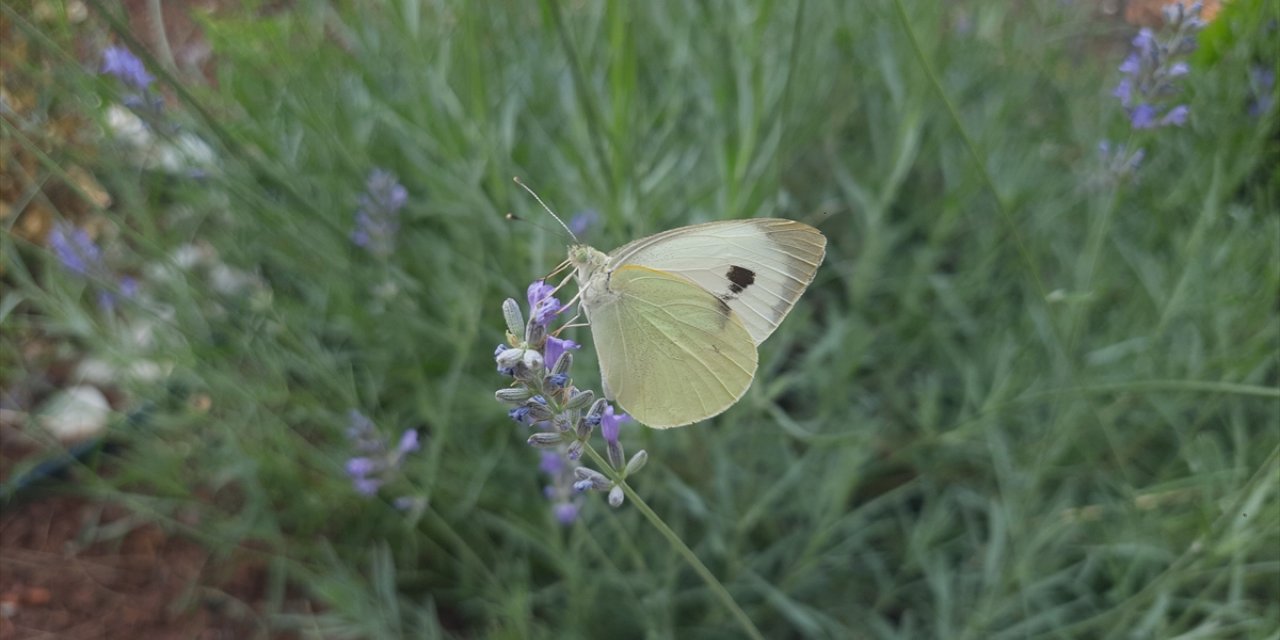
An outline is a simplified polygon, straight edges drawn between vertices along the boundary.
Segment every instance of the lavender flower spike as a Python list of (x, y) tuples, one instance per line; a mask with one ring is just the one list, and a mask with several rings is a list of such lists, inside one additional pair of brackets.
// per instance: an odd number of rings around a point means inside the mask
[[(348, 415), (348, 424), (346, 435), (358, 453), (347, 460), (344, 467), (356, 492), (367, 497), (374, 497), (383, 485), (394, 480), (399, 475), (404, 456), (421, 448), (417, 429), (409, 429), (403, 432), (395, 448), (390, 447), (386, 438), (377, 429), (371, 420), (358, 411), (352, 409)], [(406, 500), (416, 500), (416, 498), (402, 496), (397, 504)]]
[(1167, 28), (1159, 35), (1147, 28), (1142, 29), (1132, 40), (1133, 49), (1117, 69), (1123, 75), (1112, 94), (1128, 112), (1131, 126), (1135, 129), (1151, 129), (1168, 126), (1181, 126), (1187, 123), (1190, 112), (1188, 105), (1169, 106), (1170, 99), (1178, 93), (1177, 80), (1191, 72), (1187, 61), (1180, 59), (1195, 49), (1197, 32), (1205, 25), (1198, 17), (1202, 6), (1198, 3), (1187, 6), (1174, 2), (1166, 7), (1177, 7), (1166, 13)]
[(574, 358), (570, 351), (581, 346), (557, 335), (560, 331), (549, 326), (564, 309), (553, 295), (556, 288), (540, 279), (527, 286), (526, 297), (530, 310), (530, 322), (524, 331), (518, 331), (519, 303), (509, 298), (502, 303), (508, 341), (491, 350), (500, 374), (511, 376), (511, 384), (497, 391), (494, 398), (508, 405), (508, 418), (533, 429), (526, 442), (541, 451), (539, 469), (552, 479), (543, 492), (551, 502), (551, 511), (557, 521), (567, 526), (579, 517), (578, 492), (589, 490), (609, 493), (608, 502), (614, 508), (623, 503), (623, 490), (604, 474), (580, 465), (579, 461), (596, 426), (600, 425), (606, 441), (609, 465), (617, 473), (626, 475), (628, 467), (638, 471), (648, 456), (641, 451), (634, 466), (626, 463), (619, 439), (619, 426), (630, 417), (615, 411), (604, 399), (595, 400), (595, 392), (575, 387), (570, 371)]
[(400, 228), (399, 213), (407, 202), (407, 191), (398, 181), (394, 174), (377, 168), (369, 176), (366, 182), (366, 192), (360, 196), (355, 221), (355, 227), (351, 234), (352, 242), (379, 257), (386, 257), (394, 251), (396, 238)]

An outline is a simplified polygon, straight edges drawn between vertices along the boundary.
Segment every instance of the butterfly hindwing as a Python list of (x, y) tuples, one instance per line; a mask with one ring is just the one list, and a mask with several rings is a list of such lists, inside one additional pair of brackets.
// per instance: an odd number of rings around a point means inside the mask
[(622, 265), (609, 273), (608, 288), (613, 295), (588, 310), (593, 338), (599, 357), (607, 395), (640, 422), (656, 429), (690, 424), (718, 414), (736, 402), (749, 387), (758, 365), (755, 343), (746, 326), (726, 301), (680, 275), (637, 265)]
[(785, 219), (746, 219), (714, 222), (678, 228), (641, 239), (623, 246), (610, 254), (611, 266), (639, 265), (684, 277), (726, 304), (739, 317), (755, 344), (759, 344), (775, 330), (813, 279), (825, 253), (826, 238), (811, 226)]

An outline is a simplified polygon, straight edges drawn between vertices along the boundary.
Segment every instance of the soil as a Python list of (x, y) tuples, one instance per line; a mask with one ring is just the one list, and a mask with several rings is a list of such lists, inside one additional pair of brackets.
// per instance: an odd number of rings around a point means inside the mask
[(5, 509), (0, 516), (0, 638), (125, 639), (232, 638), (283, 637), (268, 631), (261, 616), (266, 607), (267, 572), (260, 561), (248, 556), (225, 562), (211, 562), (211, 554), (194, 541), (166, 533), (154, 524), (133, 525), (128, 512), (119, 506), (95, 504), (78, 497), (55, 495)]

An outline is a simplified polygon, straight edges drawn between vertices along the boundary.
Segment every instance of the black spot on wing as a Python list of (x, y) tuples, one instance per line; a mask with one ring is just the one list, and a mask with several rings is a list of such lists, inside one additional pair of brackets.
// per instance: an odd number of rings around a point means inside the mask
[(737, 265), (731, 265), (727, 272), (726, 276), (730, 282), (729, 288), (731, 297), (735, 297), (748, 287), (754, 283), (756, 275), (754, 271)]

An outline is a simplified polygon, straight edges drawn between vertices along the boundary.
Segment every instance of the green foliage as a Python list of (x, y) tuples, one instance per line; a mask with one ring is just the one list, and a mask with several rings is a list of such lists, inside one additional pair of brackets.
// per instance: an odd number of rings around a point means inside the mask
[[(303, 1), (279, 12), (206, 17), (217, 82), (170, 99), (167, 116), (214, 147), (217, 163), (201, 178), (145, 171), (112, 155), (50, 159), (45, 174), (72, 160), (89, 164), (118, 199), (107, 214), (121, 229), (122, 264), (143, 275), (183, 243), (198, 243), (247, 276), (241, 287), (220, 291), (211, 272), (171, 268), (143, 278), (147, 298), (106, 316), (48, 254), (6, 235), (5, 268), (23, 298), (4, 325), (59, 334), (91, 351), (171, 365), (163, 380), (126, 383), (143, 416), (112, 426), (123, 446), (100, 461), (113, 472), (80, 474), (83, 485), (223, 550), (245, 542), (267, 548), (279, 571), (324, 605), (313, 620), (280, 615), (271, 624), (328, 637), (737, 637), (729, 612), (630, 504), (613, 511), (594, 495), (573, 527), (557, 525), (542, 495), (536, 455), (491, 395), (502, 383), (490, 356), (503, 331), (500, 304), (563, 260), (564, 239), (510, 179), (518, 174), (563, 214), (595, 208), (602, 218), (586, 239), (602, 250), (671, 226), (728, 217), (781, 216), (816, 224), (829, 238), (829, 254), (810, 292), (762, 351), (760, 375), (742, 403), (707, 424), (666, 432), (624, 430), (624, 442), (651, 455), (634, 488), (714, 572), (767, 637), (1267, 637), (1280, 623), (1280, 306), (1280, 224), (1275, 175), (1277, 111), (1248, 117), (1248, 74), (1263, 33), (1239, 30), (1186, 78), (1191, 125), (1136, 133), (1109, 92), (1128, 37), (1069, 2), (910, 4), (901, 15), (893, 2), (503, 3), (408, 0), (384, 3)], [(354, 492), (344, 474), (346, 412), (356, 407), (392, 436), (420, 426), (424, 450), (406, 459), (404, 492), (425, 497), (429, 506), (417, 519)], [(395, 254), (381, 261), (351, 244), (352, 217), (369, 170), (393, 170), (409, 192)], [(1106, 174), (1095, 150), (1103, 138), (1146, 149), (1133, 180)], [(58, 91), (113, 99), (105, 81), (68, 68)], [(122, 338), (137, 322), (151, 322), (154, 338), (144, 349)]]

